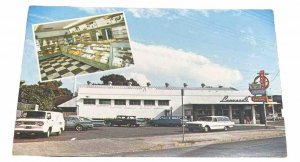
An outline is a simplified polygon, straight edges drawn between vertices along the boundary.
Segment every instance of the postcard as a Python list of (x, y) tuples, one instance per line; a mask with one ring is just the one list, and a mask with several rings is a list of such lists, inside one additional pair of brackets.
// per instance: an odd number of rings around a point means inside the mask
[(282, 158), (287, 157), (287, 152), (284, 116), (284, 106), (281, 93), (280, 72), (277, 53), (274, 14), (272, 10), (217, 10), (134, 8), (97, 8), (32, 6), (29, 10), (27, 24), (25, 46), (14, 132), (13, 155), (66, 157), (64, 156), (127, 157), (271, 157)]

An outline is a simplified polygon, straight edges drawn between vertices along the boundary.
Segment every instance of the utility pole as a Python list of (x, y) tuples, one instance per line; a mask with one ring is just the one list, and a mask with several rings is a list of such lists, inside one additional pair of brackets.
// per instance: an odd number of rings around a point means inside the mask
[(183, 102), (184, 90), (182, 87), (181, 91), (181, 95), (182, 105), (181, 104), (182, 108), (182, 143), (185, 141), (184, 136), (185, 133), (184, 128), (184, 107)]

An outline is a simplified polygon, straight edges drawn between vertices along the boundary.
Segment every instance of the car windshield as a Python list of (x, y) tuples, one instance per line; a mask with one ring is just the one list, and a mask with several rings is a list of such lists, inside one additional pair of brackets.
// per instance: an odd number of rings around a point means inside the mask
[(90, 122), (91, 120), (87, 118), (81, 117), (80, 118), (81, 121)]
[(46, 112), (45, 114), (45, 112), (31, 111), (25, 111), (24, 113), (23, 111), (22, 117), (25, 118), (31, 118), (44, 119), (45, 117)]
[(212, 118), (210, 117), (201, 117), (200, 116), (199, 121), (212, 121)]

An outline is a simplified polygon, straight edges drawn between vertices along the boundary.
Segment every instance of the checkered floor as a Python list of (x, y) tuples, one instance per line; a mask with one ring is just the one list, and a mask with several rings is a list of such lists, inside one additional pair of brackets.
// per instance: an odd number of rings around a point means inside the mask
[(65, 56), (59, 56), (40, 62), (41, 77), (42, 81), (50, 80), (53, 79), (62, 78), (70, 76), (74, 76), (80, 74), (92, 73), (100, 70), (96, 68), (86, 64), (73, 59)]

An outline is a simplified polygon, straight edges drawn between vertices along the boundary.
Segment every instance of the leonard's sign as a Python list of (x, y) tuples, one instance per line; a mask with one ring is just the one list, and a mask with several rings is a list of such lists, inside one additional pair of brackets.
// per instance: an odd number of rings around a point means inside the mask
[(219, 102), (249, 102), (249, 97), (251, 96), (247, 96), (243, 98), (229, 98), (229, 96), (224, 96), (222, 100)]

